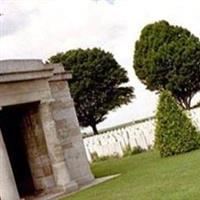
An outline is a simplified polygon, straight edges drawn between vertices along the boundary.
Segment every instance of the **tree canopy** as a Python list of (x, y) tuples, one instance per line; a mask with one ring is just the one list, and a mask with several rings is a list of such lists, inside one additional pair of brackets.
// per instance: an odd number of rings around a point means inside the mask
[(147, 87), (147, 89), (161, 91), (165, 89), (169, 90), (182, 106), (186, 108), (190, 107), (192, 97), (200, 90), (200, 43), (199, 38), (196, 37), (187, 30), (181, 27), (177, 26), (170, 25), (167, 21), (160, 21), (155, 23), (145, 26), (142, 31), (139, 40), (135, 43), (134, 63), (134, 67), (136, 74), (139, 78)]
[(54, 63), (62, 63), (66, 70), (71, 70), (73, 78), (69, 82), (71, 93), (75, 103), (75, 106), (80, 125), (83, 127), (91, 126), (95, 134), (99, 134), (97, 130), (96, 125), (104, 120), (109, 111), (121, 106), (123, 104), (129, 103), (134, 96), (132, 87), (122, 86), (121, 84), (127, 83), (129, 79), (128, 79), (126, 70), (120, 66), (114, 58), (112, 54), (104, 51), (98, 48), (82, 50), (82, 49), (71, 50), (63, 53), (59, 53), (49, 58), (49, 62)]

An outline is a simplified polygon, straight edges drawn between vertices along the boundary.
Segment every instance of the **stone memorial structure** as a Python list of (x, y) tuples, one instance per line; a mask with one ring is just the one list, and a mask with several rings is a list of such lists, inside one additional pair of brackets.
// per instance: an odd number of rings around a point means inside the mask
[(71, 74), (64, 71), (63, 65), (55, 64), (45, 64), (40, 60), (2, 60), (0, 63), (0, 200), (18, 200), (21, 198), (33, 197), (38, 194), (65, 193), (76, 190), (80, 186), (91, 182), (93, 178), (87, 159), (74, 107), (73, 101), (71, 97), (67, 81), (71, 78)]

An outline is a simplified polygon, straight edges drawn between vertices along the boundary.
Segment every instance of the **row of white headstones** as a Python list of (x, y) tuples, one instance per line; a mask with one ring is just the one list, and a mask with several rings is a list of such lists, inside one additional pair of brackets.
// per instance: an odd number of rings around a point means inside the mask
[[(84, 138), (84, 143), (88, 160), (92, 163), (92, 155), (96, 154), (98, 157), (111, 156), (123, 156), (124, 152), (128, 145), (130, 148), (139, 147), (142, 149), (146, 150), (153, 146), (154, 145), (155, 127), (155, 120), (154, 118), (150, 118), (140, 123), (135, 123), (133, 122), (116, 128), (115, 126), (112, 130), (112, 128), (107, 131), (102, 132), (101, 134)], [(200, 107), (188, 111), (188, 115), (192, 120), (195, 126), (200, 130)]]

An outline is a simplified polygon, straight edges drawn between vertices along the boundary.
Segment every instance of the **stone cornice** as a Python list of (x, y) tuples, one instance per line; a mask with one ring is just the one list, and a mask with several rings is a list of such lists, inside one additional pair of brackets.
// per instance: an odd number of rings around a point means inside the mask
[(53, 73), (54, 67), (50, 65), (46, 65), (40, 60), (28, 59), (30, 60), (1, 60), (0, 63), (0, 83), (16, 82), (23, 81), (39, 79), (45, 79), (49, 78), (53, 76)]
[(51, 77), (52, 77), (53, 73), (52, 74), (52, 69), (50, 70), (41, 70), (25, 72), (13, 73), (4, 74), (0, 74), (0, 83), (13, 82), (25, 81), (30, 80), (43, 79), (47, 79)]

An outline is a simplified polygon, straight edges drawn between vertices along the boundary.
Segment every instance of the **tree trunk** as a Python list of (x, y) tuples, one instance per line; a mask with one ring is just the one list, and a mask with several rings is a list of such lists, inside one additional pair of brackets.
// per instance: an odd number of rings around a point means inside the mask
[(177, 101), (182, 108), (188, 110), (191, 108), (191, 97), (187, 97), (183, 98), (177, 97), (176, 96), (174, 97), (178, 100)]
[(92, 124), (94, 125), (91, 125), (93, 132), (94, 135), (100, 134), (99, 133), (97, 129), (96, 124)]
[(185, 109), (188, 109), (189, 110), (191, 106), (191, 98), (189, 97), (184, 99), (183, 98), (183, 102)]

